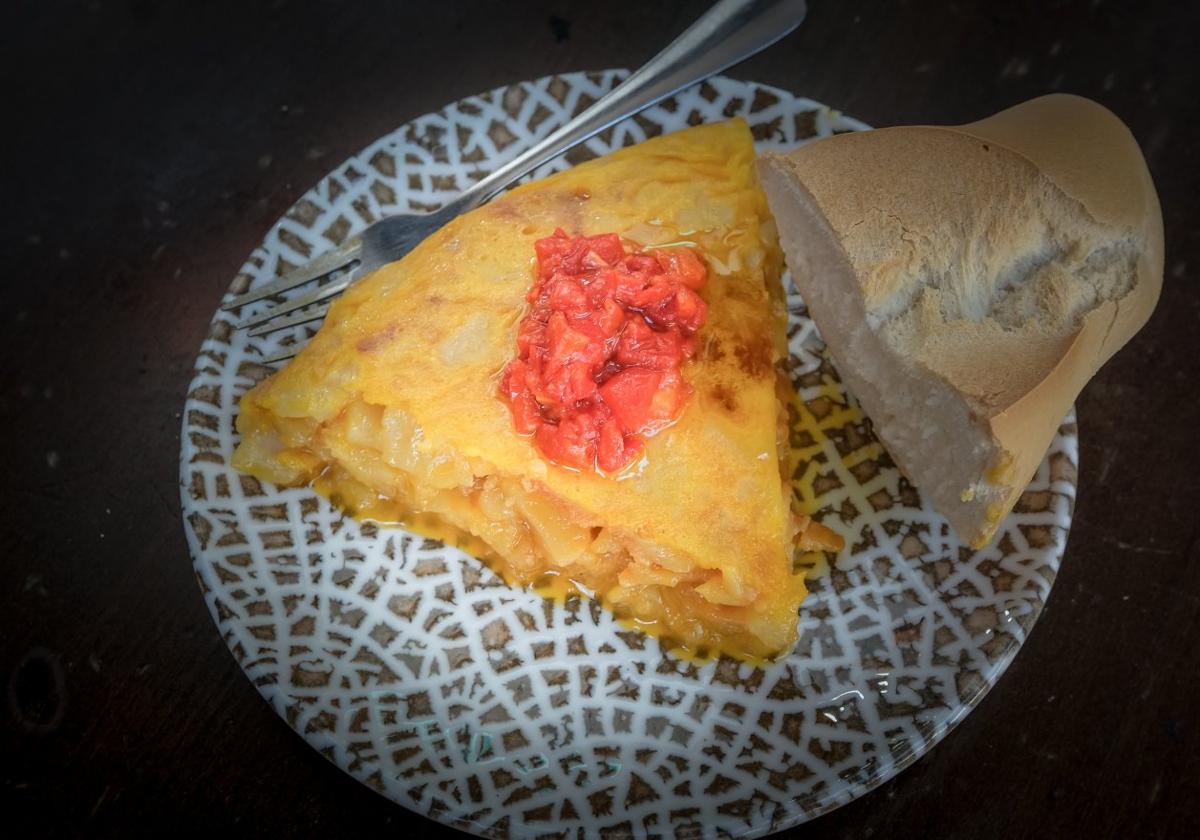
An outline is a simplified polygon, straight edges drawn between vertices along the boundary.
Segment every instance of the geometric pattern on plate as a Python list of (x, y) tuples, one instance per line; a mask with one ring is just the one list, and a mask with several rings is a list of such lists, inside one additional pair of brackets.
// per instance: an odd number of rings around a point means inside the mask
[[(764, 670), (726, 659), (702, 665), (671, 658), (651, 638), (625, 629), (590, 601), (557, 604), (506, 586), (480, 562), (437, 542), (350, 519), (308, 490), (274, 488), (230, 468), (237, 400), (271, 371), (260, 360), (313, 334), (313, 324), (254, 339), (232, 327), (245, 312), (217, 313), (198, 357), (182, 423), (181, 492), (185, 529), (198, 582), (218, 629), (247, 676), (287, 723), (337, 766), (407, 808), (475, 833), (495, 837), (575, 836), (581, 828), (623, 836), (757, 836), (813, 818), (874, 788), (928, 750), (970, 711), (1015, 656), (1049, 594), (1067, 540), (1075, 494), (1077, 443), (1074, 421), (1066, 419), (1031, 485), (990, 546), (976, 552), (963, 545), (898, 472), (837, 378), (798, 294), (788, 295), (792, 376), (807, 406), (792, 432), (804, 455), (797, 482), (806, 507), (848, 539), (833, 568), (816, 563), (801, 611), (801, 639), (791, 654)], [(231, 284), (230, 297), (302, 263), (384, 214), (429, 210), (547, 134), (624, 78), (622, 70), (556, 76), (497, 89), (411, 121), (336, 168), (280, 218)], [(743, 115), (762, 149), (866, 127), (814, 102), (768, 86), (716, 77), (604, 132), (534, 177), (686, 125)]]

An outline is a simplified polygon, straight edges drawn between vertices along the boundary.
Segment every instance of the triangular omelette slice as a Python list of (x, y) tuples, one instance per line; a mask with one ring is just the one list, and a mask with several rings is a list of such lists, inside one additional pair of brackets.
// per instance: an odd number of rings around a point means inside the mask
[[(656, 138), (518, 188), (449, 223), (406, 256), (356, 283), (335, 303), (318, 334), (288, 366), (250, 391), (241, 401), (235, 467), (280, 485), (311, 484), (351, 512), (441, 536), (455, 534), (513, 584), (583, 592), (678, 650), (762, 660), (786, 651), (795, 640), (798, 606), (807, 591), (793, 567), (795, 546), (809, 520), (793, 512), (787, 416), (790, 390), (782, 376), (786, 317), (776, 234), (753, 170), (753, 140), (743, 120), (733, 120)], [(553, 457), (542, 436), (517, 427), (508, 372), (518, 349), (547, 237), (597, 237), (614, 233), (635, 266), (650, 265), (643, 257), (686, 248), (706, 275), (697, 293), (707, 310), (678, 361), (674, 414), (640, 434), (627, 434), (629, 465), (607, 471)], [(649, 309), (626, 300), (624, 312), (647, 337), (660, 336), (664, 328)], [(562, 417), (534, 404), (535, 418), (553, 434)], [(584, 272), (618, 258), (593, 253), (575, 266)], [(829, 533), (812, 525), (807, 539), (833, 546)]]

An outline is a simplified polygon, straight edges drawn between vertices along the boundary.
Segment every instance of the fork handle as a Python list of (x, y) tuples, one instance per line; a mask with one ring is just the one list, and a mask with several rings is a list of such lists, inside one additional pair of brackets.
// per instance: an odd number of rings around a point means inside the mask
[(771, 45), (795, 29), (805, 19), (806, 0), (720, 0), (668, 46), (614, 89), (542, 141), (464, 191), (454, 203), (459, 213), (481, 204), (527, 173), (615, 123), (682, 89), (720, 72)]

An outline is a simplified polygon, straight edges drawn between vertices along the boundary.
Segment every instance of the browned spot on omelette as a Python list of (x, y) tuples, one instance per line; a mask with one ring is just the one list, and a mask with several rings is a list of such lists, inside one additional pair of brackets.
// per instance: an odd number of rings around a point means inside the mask
[(727, 411), (731, 413), (736, 412), (738, 406), (735, 392), (728, 386), (720, 382), (710, 390), (710, 396)]
[(749, 376), (759, 379), (774, 376), (774, 363), (773, 344), (769, 336), (755, 336), (736, 346), (734, 350), (739, 368)]
[(400, 327), (398, 323), (393, 322), (384, 329), (360, 339), (356, 344), (356, 348), (359, 352), (366, 353), (371, 352), (378, 349), (392, 340), (399, 331)]

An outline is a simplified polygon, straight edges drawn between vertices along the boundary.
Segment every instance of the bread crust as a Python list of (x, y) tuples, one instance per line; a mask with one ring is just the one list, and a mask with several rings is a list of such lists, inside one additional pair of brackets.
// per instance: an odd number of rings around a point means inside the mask
[[(805, 248), (827, 255), (795, 275), (801, 294), (822, 299), (821, 278), (853, 274), (842, 285), (856, 295), (862, 314), (834, 303), (809, 307), (837, 362), (851, 368), (878, 351), (912, 376), (934, 381), (967, 412), (980, 438), (972, 450), (980, 458), (960, 460), (957, 497), (945, 489), (945, 477), (895, 450), (892, 456), (924, 491), (937, 484), (932, 500), (972, 545), (986, 543), (1032, 477), (1062, 419), (1087, 381), (1148, 320), (1161, 291), (1163, 258), (1161, 209), (1143, 156), (1129, 130), (1108, 109), (1078, 96), (1056, 95), (1036, 99), (974, 123), (954, 127), (914, 126), (837, 136), (760, 160), (760, 171), (791, 263), (806, 263)], [(888, 384), (851, 370), (847, 378), (891, 450), (901, 437), (887, 428), (897, 423), (938, 423), (943, 417), (890, 417), (882, 391)], [(864, 317), (874, 339), (854, 334), (853, 317)]]

